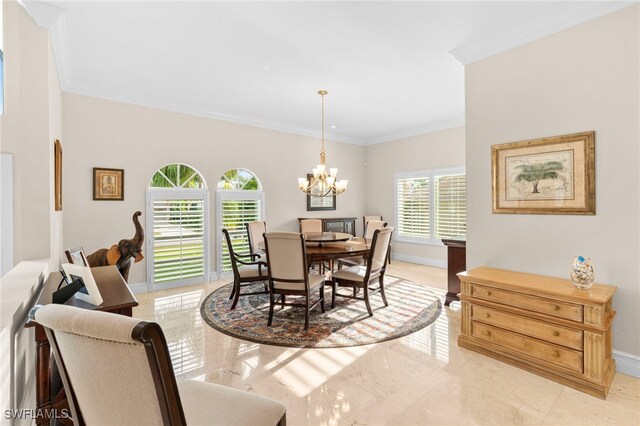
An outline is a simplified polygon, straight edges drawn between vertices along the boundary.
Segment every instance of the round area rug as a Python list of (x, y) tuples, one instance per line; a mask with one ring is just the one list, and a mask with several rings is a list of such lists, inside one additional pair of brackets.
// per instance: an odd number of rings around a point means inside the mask
[[(369, 296), (374, 315), (369, 317), (364, 301), (337, 297), (335, 308), (330, 310), (331, 287), (325, 285), (325, 313), (317, 306), (311, 310), (309, 329), (304, 331), (304, 307), (282, 307), (276, 304), (272, 326), (267, 326), (269, 306), (268, 295), (264, 294), (245, 296), (241, 296), (236, 309), (230, 311), (231, 303), (229, 297), (232, 287), (232, 283), (223, 286), (206, 297), (201, 305), (201, 314), (206, 323), (222, 333), (245, 340), (265, 344), (290, 347), (325, 348), (347, 347), (381, 342), (401, 337), (422, 329), (435, 321), (442, 310), (440, 298), (424, 286), (394, 277), (385, 277), (385, 291), (389, 306), (385, 308), (379, 292)], [(243, 292), (259, 291), (264, 286), (261, 282), (243, 288)], [(303, 299), (298, 299), (294, 296), (287, 296), (287, 302), (304, 303)], [(338, 292), (349, 294), (350, 288), (341, 288)], [(312, 297), (312, 304), (317, 298), (317, 291)]]

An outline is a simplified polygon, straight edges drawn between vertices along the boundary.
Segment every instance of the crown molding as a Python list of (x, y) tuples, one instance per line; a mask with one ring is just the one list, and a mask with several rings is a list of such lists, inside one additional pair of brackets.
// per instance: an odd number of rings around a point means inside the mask
[(566, 9), (546, 18), (535, 21), (455, 49), (449, 52), (453, 56), (465, 66), (472, 63), (506, 51), (552, 34), (627, 7), (638, 4), (638, 0), (618, 1), (602, 2), (582, 1), (571, 6)]
[(19, 4), (25, 9), (28, 14), (41, 28), (48, 29), (57, 21), (59, 17), (65, 13), (65, 10), (61, 8), (41, 1), (31, 0), (18, 0)]
[[(93, 88), (82, 87), (71, 83), (65, 87), (64, 92), (74, 94), (102, 99), (150, 108), (228, 122), (282, 132), (317, 138), (321, 138), (321, 131), (288, 126), (274, 121), (255, 118), (241, 117), (210, 111), (203, 107), (189, 106), (181, 104), (159, 101), (148, 98), (140, 97)], [(330, 141), (346, 143), (358, 145), (366, 145), (366, 141), (360, 139), (328, 132), (325, 132), (325, 139)]]
[(71, 74), (71, 65), (70, 50), (68, 44), (68, 29), (66, 15), (66, 11), (62, 8), (41, 1), (33, 0), (19, 0), (19, 3), (39, 27), (49, 30), (50, 41), (60, 85), (63, 92), (68, 87)]
[(400, 131), (367, 140), (366, 145), (372, 145), (394, 141), (420, 135), (449, 129), (459, 127), (465, 125), (465, 117), (456, 117), (454, 118), (434, 123), (424, 127), (414, 128)]

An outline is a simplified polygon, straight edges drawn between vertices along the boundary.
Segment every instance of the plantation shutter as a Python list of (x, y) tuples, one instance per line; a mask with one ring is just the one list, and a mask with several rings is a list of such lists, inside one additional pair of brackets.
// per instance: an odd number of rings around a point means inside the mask
[(180, 281), (188, 279), (199, 279), (204, 280), (205, 276), (205, 201), (202, 197), (197, 199), (153, 199), (153, 281), (157, 283), (161, 282)]
[[(245, 225), (246, 222), (262, 220), (261, 201), (256, 199), (231, 199), (229, 200), (222, 200), (221, 209), (222, 226), (228, 230), (231, 238), (233, 248), (235, 252), (245, 254), (250, 252)], [(227, 247), (226, 240), (221, 234), (220, 238), (222, 251), (222, 258), (223, 272), (231, 271), (231, 266), (228, 249)], [(252, 261), (248, 257), (246, 261)]]
[(434, 179), (434, 204), (435, 208), (434, 215), (435, 237), (439, 239), (452, 237), (466, 235), (466, 177), (463, 173), (454, 175), (436, 176)]
[(397, 180), (397, 219), (398, 235), (408, 237), (428, 238), (430, 235), (430, 190), (428, 177), (421, 177), (417, 178), (402, 178)]

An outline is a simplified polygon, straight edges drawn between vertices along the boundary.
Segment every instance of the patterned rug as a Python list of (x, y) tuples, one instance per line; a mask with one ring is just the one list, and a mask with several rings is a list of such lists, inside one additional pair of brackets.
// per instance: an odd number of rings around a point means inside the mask
[[(336, 307), (330, 310), (331, 290), (330, 286), (325, 286), (325, 301), (326, 313), (322, 313), (318, 305), (310, 313), (310, 323), (308, 331), (304, 331), (304, 307), (275, 306), (273, 323), (271, 327), (267, 326), (269, 306), (268, 295), (263, 294), (240, 297), (236, 310), (230, 310), (231, 304), (229, 297), (232, 287), (231, 283), (216, 290), (206, 297), (201, 306), (201, 314), (206, 323), (217, 330), (228, 335), (253, 342), (287, 347), (330, 348), (355, 346), (376, 343), (398, 338), (409, 334), (428, 326), (436, 320), (442, 309), (441, 301), (436, 294), (430, 291), (424, 286), (394, 277), (385, 277), (385, 291), (389, 305), (385, 308), (379, 293), (370, 296), (374, 317), (368, 315), (364, 301), (336, 297)], [(258, 291), (263, 287), (263, 283), (258, 283), (243, 288), (243, 292)], [(287, 296), (287, 302), (301, 302), (293, 296)], [(349, 294), (350, 288), (341, 288), (339, 292)], [(317, 298), (317, 291), (312, 297), (312, 304)]]

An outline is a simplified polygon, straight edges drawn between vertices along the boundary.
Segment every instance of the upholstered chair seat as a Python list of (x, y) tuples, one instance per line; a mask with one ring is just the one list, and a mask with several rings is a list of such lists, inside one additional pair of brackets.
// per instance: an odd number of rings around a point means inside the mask
[(268, 279), (268, 275), (267, 266), (255, 265), (244, 265), (239, 267), (238, 266), (238, 271), (241, 278), (254, 278), (255, 281), (266, 280)]
[(275, 426), (283, 416), (285, 407), (281, 404), (263, 396), (215, 384), (192, 380), (186, 380), (177, 383), (186, 419), (188, 425), (205, 425), (216, 424), (228, 426), (238, 426), (268, 424)]
[(286, 425), (285, 406), (277, 401), (248, 392), (199, 381), (176, 381), (164, 333), (158, 324), (120, 315), (62, 305), (52, 304), (33, 308), (31, 317), (44, 328), (63, 382), (74, 425), (225, 425)]
[[(353, 266), (347, 268), (341, 269), (333, 273), (333, 278), (340, 280), (349, 280), (354, 281), (363, 280), (366, 274), (367, 270), (367, 266)], [(372, 273), (370, 278), (372, 279), (376, 278), (380, 275), (379, 270), (378, 272)]]

